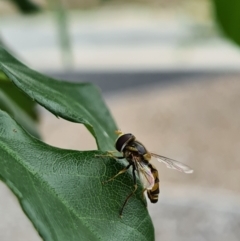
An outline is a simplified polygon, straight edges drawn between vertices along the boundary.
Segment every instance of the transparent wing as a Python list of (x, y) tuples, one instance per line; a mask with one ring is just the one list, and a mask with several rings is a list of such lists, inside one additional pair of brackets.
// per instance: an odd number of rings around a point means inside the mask
[(182, 163), (172, 159), (159, 155), (153, 153), (149, 153), (152, 154), (150, 155), (156, 158), (159, 162), (163, 162), (167, 167), (168, 168), (177, 170), (181, 172), (187, 173), (188, 174), (193, 173), (193, 169), (192, 169), (186, 165)]
[(142, 183), (144, 188), (149, 189), (149, 190), (153, 188), (155, 181), (153, 176), (149, 167), (143, 163), (138, 161), (135, 162), (137, 166), (137, 170), (140, 180)]

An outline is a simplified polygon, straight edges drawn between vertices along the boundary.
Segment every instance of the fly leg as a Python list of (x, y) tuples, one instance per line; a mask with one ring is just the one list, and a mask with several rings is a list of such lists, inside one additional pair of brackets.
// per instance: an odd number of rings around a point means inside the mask
[(111, 181), (121, 174), (125, 173), (132, 164), (129, 164), (129, 165), (120, 171), (115, 175), (111, 178), (101, 183), (103, 183), (104, 184)]
[[(123, 159), (126, 157), (122, 156), (114, 156), (113, 153), (117, 151), (108, 151), (110, 152), (106, 152), (108, 153), (104, 155), (94, 155), (97, 157), (111, 157), (115, 159)], [(128, 169), (131, 165), (130, 163), (126, 168), (123, 169), (111, 178), (103, 182), (102, 183), (104, 184), (108, 182), (113, 180), (114, 179), (119, 175), (127, 171)]]
[(122, 215), (124, 208), (128, 201), (131, 197), (136, 191), (137, 189), (136, 176), (135, 172), (136, 168), (135, 170), (135, 165), (133, 165), (133, 170), (132, 170), (134, 185), (134, 189), (127, 197), (124, 202), (122, 207), (120, 211), (120, 217), (122, 217)]
[(123, 159), (126, 157), (120, 156), (116, 156), (112, 153), (118, 152), (116, 151), (109, 151), (105, 154), (100, 155), (96, 154), (95, 157), (110, 157), (116, 159)]

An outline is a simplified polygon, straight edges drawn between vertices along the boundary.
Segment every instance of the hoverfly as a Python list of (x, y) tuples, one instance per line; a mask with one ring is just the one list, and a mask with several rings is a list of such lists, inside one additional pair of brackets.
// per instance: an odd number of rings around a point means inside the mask
[(136, 138), (133, 134), (129, 133), (125, 134), (120, 131), (116, 131), (116, 134), (118, 134), (118, 137), (115, 143), (115, 147), (117, 151), (122, 153), (122, 156), (114, 156), (110, 151), (107, 155), (119, 159), (126, 159), (129, 163), (126, 167), (111, 178), (103, 183), (111, 181), (121, 174), (126, 172), (132, 166), (132, 172), (134, 185), (134, 189), (127, 197), (120, 211), (120, 215), (121, 217), (125, 206), (130, 198), (137, 190), (136, 173), (137, 172), (139, 178), (144, 187), (143, 194), (146, 190), (148, 197), (152, 203), (157, 203), (158, 199), (159, 191), (159, 178), (157, 169), (150, 163), (151, 157), (155, 158), (160, 162), (164, 163), (167, 167), (185, 173), (191, 173), (194, 171), (189, 167), (182, 163), (166, 157), (152, 153), (147, 150), (143, 144), (136, 140)]

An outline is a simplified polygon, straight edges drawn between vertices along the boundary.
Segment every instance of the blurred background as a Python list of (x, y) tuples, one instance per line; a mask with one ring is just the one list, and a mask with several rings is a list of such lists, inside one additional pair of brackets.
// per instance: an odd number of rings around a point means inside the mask
[[(191, 241), (239, 241), (240, 228), (240, 112), (239, 108), (240, 98), (240, 48), (239, 11), (240, 5), (239, 1), (182, 0), (130, 0), (68, 0), (34, 1), (0, 0), (0, 37), (18, 58), (32, 68), (57, 78), (74, 81), (90, 81), (99, 86), (108, 105), (119, 127), (125, 132), (131, 132), (153, 152), (181, 161), (192, 167), (195, 172), (190, 176), (167, 169), (163, 164), (152, 162), (158, 167), (161, 183), (161, 192), (158, 204), (149, 204), (149, 211), (153, 219), (157, 241), (174, 241), (178, 240)], [(91, 135), (82, 126), (57, 119), (45, 110), (39, 108), (41, 133), (44, 141), (55, 146), (81, 150), (96, 149), (95, 143)], [(41, 240), (21, 209), (16, 199), (4, 184), (0, 182), (0, 241), (36, 241)]]

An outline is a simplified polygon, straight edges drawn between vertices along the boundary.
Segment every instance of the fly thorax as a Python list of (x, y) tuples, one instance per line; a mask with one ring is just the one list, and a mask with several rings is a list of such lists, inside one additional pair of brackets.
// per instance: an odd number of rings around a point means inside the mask
[(132, 144), (136, 149), (139, 155), (144, 155), (148, 153), (146, 149), (143, 144), (137, 141), (134, 141)]

